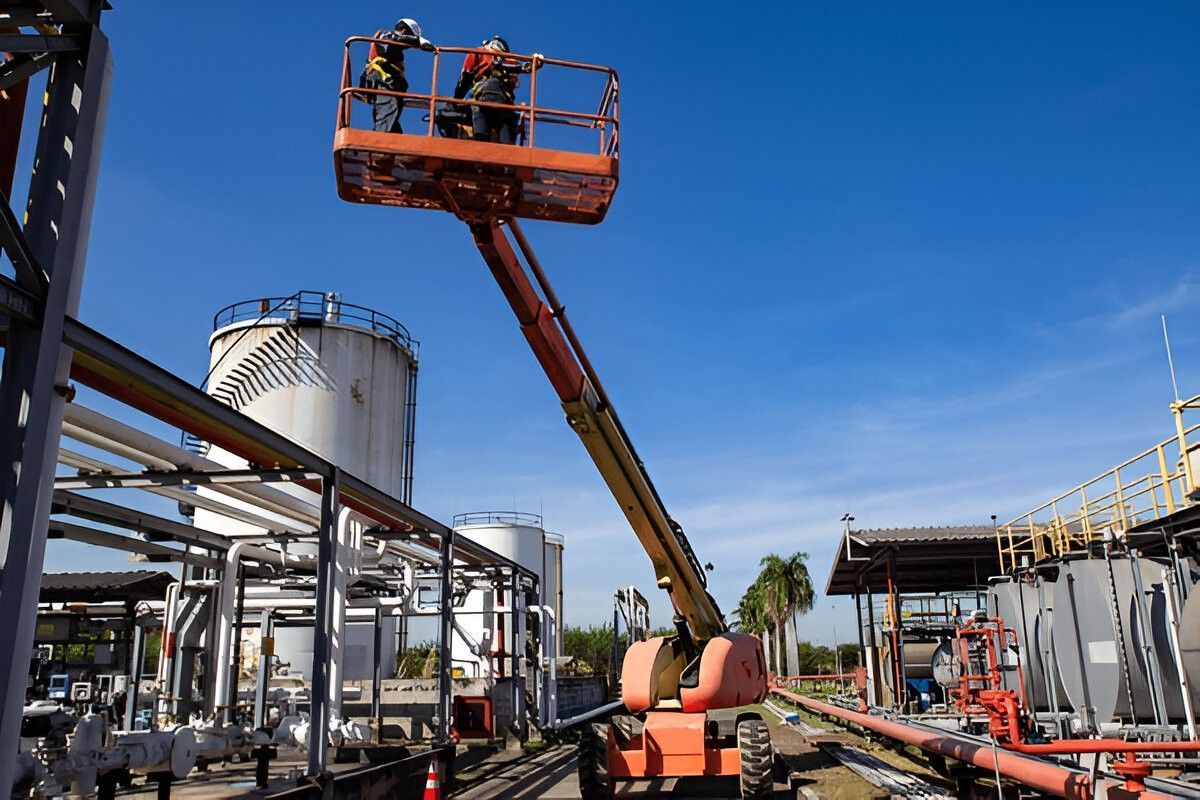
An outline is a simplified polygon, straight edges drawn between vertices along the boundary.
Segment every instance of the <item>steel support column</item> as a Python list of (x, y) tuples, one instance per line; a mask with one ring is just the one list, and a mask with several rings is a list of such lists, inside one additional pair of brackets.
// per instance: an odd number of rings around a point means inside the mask
[[(87, 30), (85, 51), (59, 57), (48, 80), (24, 234), (34, 257), (50, 278), (39, 327), (14, 322), (8, 331), (0, 388), (0, 558), (4, 558), (0, 582), (0, 640), (5, 643), (0, 669), (3, 704), (0, 708), (0, 755), (17, 752), (29, 656), (32, 651), (35, 618), (62, 418), (66, 383), (71, 365), (71, 351), (62, 345), (65, 318), (77, 314), (91, 221), (112, 64), (107, 39), (97, 26)], [(0, 757), (0, 796), (7, 796), (13, 783), (14, 758)]]
[(524, 632), (525, 604), (523, 595), (520, 590), (520, 577), (517, 571), (513, 569), (511, 581), (510, 620), (511, 637), (510, 664), (513, 723), (518, 739), (524, 743), (528, 736), (525, 711), (523, 678), (521, 674), (521, 658), (524, 648)]
[(440, 593), (439, 678), (438, 721), (437, 739), (440, 744), (451, 742), (451, 719), (453, 686), (452, 678), (453, 594), (452, 586), (453, 552), (454, 533), (452, 529), (442, 534), (441, 548)]
[(318, 550), (317, 577), (311, 680), (310, 730), (307, 771), (309, 776), (321, 775), (326, 770), (329, 726), (330, 676), (330, 643), (334, 614), (332, 609), (338, 548), (336, 540), (336, 530), (339, 513), (339, 494), (340, 472), (334, 467), (331, 476), (322, 480)]
[(134, 730), (135, 717), (140, 689), (140, 682), (144, 660), (145, 640), (145, 631), (135, 618), (133, 630), (133, 638), (132, 655), (129, 667), (130, 674), (124, 713), (124, 729), (130, 731)]
[(373, 625), (373, 659), (374, 663), (372, 678), (371, 715), (373, 726), (373, 739), (376, 744), (382, 743), (382, 726), (381, 695), (382, 673), (381, 659), (382, 651), (383, 607), (377, 607), (374, 614)]
[(253, 719), (253, 723), (256, 728), (265, 726), (267, 722), (266, 704), (269, 682), (271, 675), (271, 663), (274, 652), (274, 628), (272, 612), (268, 610), (262, 610), (260, 618), (260, 649)]

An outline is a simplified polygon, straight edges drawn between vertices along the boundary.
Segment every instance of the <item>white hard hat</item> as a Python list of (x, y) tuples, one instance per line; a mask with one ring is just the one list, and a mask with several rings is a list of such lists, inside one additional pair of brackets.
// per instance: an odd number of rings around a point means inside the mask
[(420, 26), (413, 18), (400, 18), (394, 27), (398, 28), (402, 25), (407, 26), (413, 34), (418, 37), (422, 37), (422, 31)]

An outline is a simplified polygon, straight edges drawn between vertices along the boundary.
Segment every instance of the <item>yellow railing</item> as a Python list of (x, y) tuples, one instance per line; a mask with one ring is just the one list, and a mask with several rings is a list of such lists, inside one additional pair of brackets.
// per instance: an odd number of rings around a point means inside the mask
[(1183, 417), (1184, 410), (1200, 408), (1200, 396), (1170, 405), (1176, 424), (1176, 435), (996, 529), (1001, 568), (1007, 572), (1018, 566), (1038, 563), (1054, 557), (1086, 549), (1089, 544), (1108, 535), (1119, 536), (1133, 526), (1152, 521), (1197, 502), (1195, 468), (1200, 468), (1200, 424), (1185, 428)]

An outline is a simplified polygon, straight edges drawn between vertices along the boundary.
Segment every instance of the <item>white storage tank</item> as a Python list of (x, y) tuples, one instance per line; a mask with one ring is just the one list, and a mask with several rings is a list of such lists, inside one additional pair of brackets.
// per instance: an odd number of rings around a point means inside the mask
[[(457, 515), (453, 521), (455, 534), (471, 540), (526, 568), (538, 576), (540, 604), (553, 607), (561, 631), (561, 559), (563, 536), (545, 533), (541, 516), (517, 512), (474, 512)], [(456, 616), (460, 630), (454, 638), (452, 655), (456, 666), (463, 668), (470, 677), (486, 677), (500, 672), (495, 655), (501, 652), (512, 656), (512, 621), (497, 613), (497, 592), (477, 590), (470, 594)], [(493, 657), (472, 653), (472, 645), (483, 645)], [(509, 606), (508, 587), (503, 587), (504, 609)], [(500, 628), (504, 631), (504, 642), (500, 642)], [(503, 674), (508, 674), (508, 665), (504, 664)], [(558, 648), (561, 655), (561, 635)]]
[(258, 421), (290, 437), (359, 478), (407, 502), (411, 496), (413, 426), (415, 409), (416, 343), (401, 323), (379, 312), (343, 302), (336, 293), (301, 292), (289, 298), (268, 298), (234, 304), (217, 313), (210, 341), (210, 371), (207, 392)]
[[(399, 321), (377, 311), (343, 302), (338, 294), (304, 291), (286, 298), (265, 298), (237, 303), (217, 312), (210, 341), (210, 372), (206, 382), (208, 393), (250, 417), (309, 448), (351, 474), (406, 502), (411, 500), (418, 344)], [(370, 677), (374, 661), (371, 651), (373, 633), (370, 625), (347, 625), (343, 677), (350, 679)], [(280, 628), (276, 640), (276, 656), (306, 676), (311, 669), (312, 628)], [(261, 528), (197, 507), (195, 525), (223, 534), (263, 534)], [(382, 642), (384, 677), (394, 677), (397, 619), (385, 616)], [(219, 448), (194, 443), (210, 459), (236, 469), (247, 462)], [(304, 488), (276, 483), (272, 487), (313, 502), (313, 493)], [(316, 546), (291, 544), (289, 553), (315, 555)], [(268, 512), (254, 511), (261, 516), (274, 517)], [(204, 486), (196, 491), (210, 493)]]
[[(560, 533), (545, 532), (542, 580), (542, 604), (553, 607), (560, 631), (563, 626), (563, 554), (565, 539)], [(561, 634), (556, 641), (556, 655), (563, 655)]]

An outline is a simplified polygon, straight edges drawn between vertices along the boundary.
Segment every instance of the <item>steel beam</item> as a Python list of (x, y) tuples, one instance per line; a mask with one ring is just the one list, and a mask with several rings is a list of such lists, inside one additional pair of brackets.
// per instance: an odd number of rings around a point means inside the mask
[[(274, 532), (280, 532), (303, 536), (313, 536), (313, 530), (286, 525), (279, 522), (228, 504), (199, 493), (186, 491), (175, 487), (143, 487), (146, 492), (208, 510)], [(94, 473), (121, 473), (121, 468), (61, 447), (59, 453), (59, 462), (73, 468)]]
[(373, 622), (373, 664), (371, 699), (371, 718), (373, 725), (373, 740), (377, 745), (382, 743), (382, 732), (383, 718), (381, 709), (382, 667), (381, 661), (382, 645), (383, 611), (382, 607), (376, 607)]
[(27, 80), (39, 71), (53, 63), (53, 57), (48, 54), (34, 54), (13, 58), (6, 63), (0, 64), (0, 91), (8, 90)]
[(454, 533), (452, 529), (443, 535), (441, 551), (440, 609), (439, 664), (439, 685), (437, 739), (439, 744), (451, 743), (451, 705), (453, 689), (452, 672), (453, 603), (452, 594), (452, 574), (454, 542)]
[(130, 679), (126, 699), (124, 713), (124, 730), (130, 731), (134, 730), (134, 715), (136, 711), (145, 649), (145, 632), (141, 624), (139, 624), (135, 615), (133, 622), (133, 637), (129, 667)]
[(143, 540), (68, 522), (53, 520), (49, 523), (48, 539), (63, 539), (165, 559), (179, 563), (192, 564), (215, 570), (223, 565), (221, 561), (201, 555)]
[(58, 23), (98, 23), (101, 10), (109, 10), (112, 6), (105, 0), (39, 0), (39, 4), (45, 8), (51, 16), (51, 21)]
[(0, 312), (17, 321), (31, 325), (35, 325), (40, 322), (42, 304), (37, 297), (6, 276), (0, 275)]
[(239, 470), (205, 471), (179, 470), (118, 474), (103, 473), (56, 477), (54, 485), (55, 489), (68, 490), (112, 488), (141, 488), (170, 486), (215, 485), (290, 482), (321, 479), (318, 474), (302, 470), (276, 470), (245, 469)]
[(78, 37), (67, 35), (52, 35), (16, 34), (14, 35), (0, 35), (0, 52), (15, 53), (54, 53), (75, 52), (82, 49), (82, 43)]
[(63, 513), (101, 523), (136, 531), (169, 540), (223, 552), (229, 549), (232, 543), (229, 538), (202, 528), (139, 511), (84, 495), (58, 490), (53, 493), (53, 513)]
[(339, 471), (334, 467), (331, 475), (322, 481), (318, 546), (317, 578), (311, 679), (310, 724), (307, 771), (308, 776), (320, 776), (326, 770), (329, 726), (330, 676), (330, 643), (333, 620), (334, 573), (338, 569), (337, 558), (336, 526), (339, 515)]
[(6, 200), (0, 204), (0, 246), (8, 255), (13, 265), (20, 283), (36, 297), (45, 297), (50, 280), (34, 255), (11, 206)]
[[(32, 651), (37, 604), (62, 420), (65, 388), (73, 358), (63, 344), (65, 319), (77, 314), (91, 223), (112, 66), (107, 37), (95, 26), (86, 34), (87, 52), (59, 57), (49, 77), (30, 190), (24, 233), (33, 257), (51, 276), (39, 327), (16, 323), (8, 329), (0, 387), (0, 557), (3, 561), (0, 583), (0, 641), (5, 644), (0, 660), (0, 755), (17, 752), (29, 656)], [(14, 759), (0, 756), (0, 796), (7, 796), (13, 787)]]

